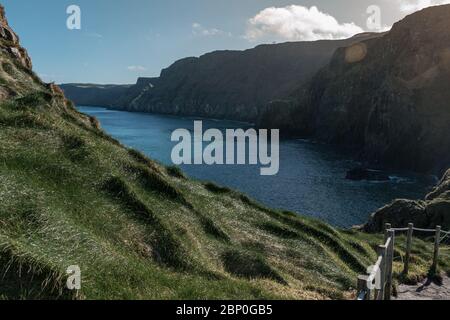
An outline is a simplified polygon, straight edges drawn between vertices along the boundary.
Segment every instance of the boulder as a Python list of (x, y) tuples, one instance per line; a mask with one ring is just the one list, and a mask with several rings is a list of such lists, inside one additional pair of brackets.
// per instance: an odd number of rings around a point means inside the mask
[(413, 222), (418, 227), (428, 227), (428, 221), (425, 202), (421, 201), (403, 200), (395, 200), (395, 201), (379, 210), (372, 215), (368, 223), (364, 227), (365, 232), (373, 233), (382, 232), (386, 223), (391, 223), (394, 228), (406, 227), (409, 223)]
[(363, 227), (364, 232), (375, 233), (382, 232), (386, 223), (390, 223), (395, 228), (401, 228), (406, 227), (409, 223), (413, 223), (418, 228), (434, 229), (438, 224), (446, 231), (450, 230), (450, 193), (449, 189), (450, 169), (430, 194), (426, 197), (425, 201), (397, 200), (379, 210), (372, 215), (367, 223)]

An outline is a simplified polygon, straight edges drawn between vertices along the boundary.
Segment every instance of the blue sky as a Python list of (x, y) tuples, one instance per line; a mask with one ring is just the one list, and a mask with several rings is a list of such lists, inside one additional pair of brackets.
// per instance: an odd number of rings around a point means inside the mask
[[(158, 76), (162, 68), (168, 66), (176, 60), (188, 56), (197, 56), (210, 51), (221, 49), (244, 49), (253, 47), (261, 43), (303, 40), (314, 40), (321, 37), (336, 38), (361, 30), (366, 31), (367, 7), (373, 3), (381, 8), (382, 27), (388, 27), (411, 11), (430, 4), (442, 3), (448, 1), (406, 0), (323, 0), (310, 1), (292, 0), (104, 0), (42, 0), (38, 1), (20, 0), (3, 0), (9, 22), (21, 38), (22, 45), (28, 49), (33, 60), (35, 71), (47, 81), (65, 82), (118, 83), (133, 83), (138, 76)], [(66, 7), (74, 4), (81, 8), (81, 30), (69, 30), (66, 26)], [(311, 10), (310, 6), (316, 6), (318, 10)], [(329, 29), (341, 31), (330, 33)]]

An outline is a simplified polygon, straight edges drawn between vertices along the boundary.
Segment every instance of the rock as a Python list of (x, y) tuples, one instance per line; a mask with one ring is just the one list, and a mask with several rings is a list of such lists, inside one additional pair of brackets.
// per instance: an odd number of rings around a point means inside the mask
[(450, 197), (446, 200), (434, 200), (428, 204), (426, 208), (427, 216), (429, 217), (429, 221), (428, 225), (433, 228), (437, 225), (442, 226), (446, 231), (450, 230)]
[(450, 194), (449, 196), (450, 188), (450, 170), (448, 170), (437, 186), (431, 193), (426, 196), (426, 200), (433, 200), (440, 197), (447, 199), (450, 199)]
[(349, 180), (359, 181), (363, 180), (374, 181), (389, 181), (390, 177), (382, 172), (381, 171), (371, 170), (364, 168), (359, 167), (351, 170), (347, 172), (346, 179)]
[(127, 91), (133, 85), (106, 85), (84, 84), (65, 84), (59, 86), (64, 92), (65, 96), (69, 99), (73, 101), (78, 105), (89, 106), (110, 107), (118, 101)]
[(448, 183), (450, 176), (450, 170), (448, 170), (444, 177), (436, 187), (432, 193), (428, 195), (425, 201), (397, 200), (374, 213), (363, 227), (364, 232), (375, 233), (382, 232), (386, 223), (391, 223), (394, 228), (405, 228), (409, 223), (413, 223), (417, 228), (434, 229), (438, 224), (446, 231), (450, 230), (450, 191), (444, 191), (448, 187)]
[(428, 219), (426, 215), (426, 206), (424, 202), (407, 200), (397, 200), (392, 203), (384, 207), (373, 214), (368, 222), (364, 227), (364, 231), (371, 233), (382, 232), (386, 223), (391, 223), (394, 228), (403, 228), (412, 222), (419, 227), (423, 228), (428, 227)]
[(19, 37), (15, 33), (10, 27), (6, 18), (4, 8), (0, 4), (0, 38), (7, 41), (7, 45), (2, 45), (1, 50), (10, 54), (14, 56), (18, 62), (22, 64), (26, 69), (32, 70), (32, 64), (31, 59), (28, 54), (26, 50), (22, 47), (21, 48), (19, 41)]

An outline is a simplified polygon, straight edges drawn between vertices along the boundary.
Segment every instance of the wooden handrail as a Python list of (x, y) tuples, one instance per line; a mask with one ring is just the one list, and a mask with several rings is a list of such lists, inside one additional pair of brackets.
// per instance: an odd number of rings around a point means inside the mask
[(412, 246), (412, 238), (415, 231), (435, 232), (435, 237), (433, 263), (431, 268), (432, 272), (436, 272), (438, 267), (439, 252), (441, 239), (441, 233), (448, 234), (450, 232), (442, 231), (439, 225), (434, 230), (428, 229), (422, 229), (414, 228), (414, 224), (410, 223), (407, 228), (392, 228), (390, 223), (385, 225), (385, 244), (378, 247), (378, 258), (376, 263), (368, 273), (367, 275), (361, 275), (358, 277), (357, 300), (371, 300), (374, 283), (376, 287), (374, 298), (376, 300), (390, 300), (393, 280), (393, 264), (395, 241), (395, 232), (408, 231), (406, 243), (406, 253), (403, 273), (408, 275)]
[(378, 252), (379, 256), (377, 261), (374, 266), (373, 265), (367, 275), (360, 275), (358, 278), (358, 291), (357, 300), (370, 300), (372, 295), (372, 291), (374, 291), (374, 299), (379, 300), (390, 299), (392, 283), (392, 266), (395, 232), (389, 231), (385, 244), (378, 247)]

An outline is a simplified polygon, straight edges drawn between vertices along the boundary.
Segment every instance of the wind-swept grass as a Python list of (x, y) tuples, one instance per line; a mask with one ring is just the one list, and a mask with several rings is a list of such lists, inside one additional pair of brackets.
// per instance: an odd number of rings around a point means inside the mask
[(274, 270), (270, 267), (262, 256), (255, 254), (233, 250), (224, 252), (222, 257), (226, 270), (231, 273), (239, 277), (243, 277), (252, 280), (250, 279), (262, 278), (271, 279), (285, 285), (287, 284), (285, 280)]
[[(126, 148), (102, 131), (96, 119), (81, 114), (52, 87), (42, 84), (31, 72), (26, 72), (0, 53), (2, 64), (0, 79), (16, 93), (0, 104), (0, 299), (209, 299), (298, 299), (349, 298), (356, 283), (356, 276), (376, 260), (376, 246), (381, 243), (382, 236), (362, 234), (358, 232), (339, 230), (321, 222), (294, 214), (270, 209), (242, 194), (214, 184), (189, 180), (178, 167), (166, 168), (137, 151)], [(418, 239), (414, 245), (411, 277), (416, 279), (427, 274), (433, 245)], [(82, 272), (82, 289), (75, 293), (65, 289), (66, 268), (78, 264)], [(443, 248), (441, 269), (449, 272), (449, 253)], [(402, 238), (398, 238), (398, 257), (404, 253)], [(396, 272), (400, 271), (397, 257)]]
[(170, 167), (166, 167), (166, 170), (169, 175), (173, 177), (181, 179), (186, 180), (187, 178), (183, 171), (177, 166), (168, 166)]

